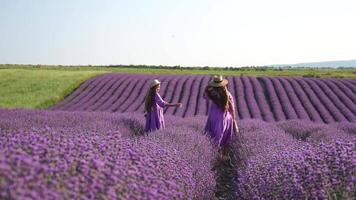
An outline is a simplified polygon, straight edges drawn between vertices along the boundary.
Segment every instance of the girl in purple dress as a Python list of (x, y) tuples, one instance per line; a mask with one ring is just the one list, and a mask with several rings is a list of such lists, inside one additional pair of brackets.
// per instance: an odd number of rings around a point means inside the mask
[(165, 125), (163, 113), (163, 108), (168, 107), (181, 107), (183, 103), (168, 103), (163, 100), (159, 94), (160, 86), (160, 81), (156, 79), (155, 80), (154, 79), (150, 85), (150, 86), (149, 90), (145, 99), (145, 117), (146, 119), (145, 132), (151, 132), (160, 129), (165, 128)]
[(208, 117), (205, 128), (205, 133), (212, 138), (213, 138), (216, 144), (221, 147), (226, 147), (230, 145), (233, 135), (238, 132), (238, 127), (236, 122), (235, 105), (234, 100), (231, 94), (227, 89), (228, 81), (221, 76), (214, 76), (212, 80), (208, 84), (206, 88), (204, 93), (204, 97), (211, 101), (211, 105), (209, 111)]

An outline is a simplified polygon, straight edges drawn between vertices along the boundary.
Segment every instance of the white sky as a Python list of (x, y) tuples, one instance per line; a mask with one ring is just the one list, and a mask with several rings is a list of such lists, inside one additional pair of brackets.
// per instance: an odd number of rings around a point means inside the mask
[(192, 66), (237, 66), (277, 64), (320, 61), (356, 59), (356, 0), (166, 0), (63, 0), (59, 1), (53, 0), (0, 0), (0, 63), (31, 64), (87, 64), (98, 65), (121, 64), (171, 65)]

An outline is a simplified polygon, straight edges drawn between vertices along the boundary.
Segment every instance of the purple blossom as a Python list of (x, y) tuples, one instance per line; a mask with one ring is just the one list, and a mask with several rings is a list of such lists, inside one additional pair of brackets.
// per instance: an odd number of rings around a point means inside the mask
[[(353, 98), (355, 94), (353, 90), (353, 80), (317, 79), (304, 78), (268, 77), (225, 77), (229, 80), (228, 89), (233, 94), (237, 102), (237, 111), (239, 119), (262, 119), (269, 122), (294, 119), (311, 120), (317, 122), (331, 123), (336, 122), (354, 122), (356, 119), (356, 106)], [(165, 110), (165, 114), (173, 115), (183, 117), (189, 117), (199, 115), (207, 115), (208, 109), (208, 103), (203, 97), (202, 92), (206, 86), (211, 77), (200, 75), (153, 75), (131, 74), (104, 74), (89, 80), (83, 84), (69, 96), (57, 105), (52, 108), (52, 110), (75, 111), (93, 111), (142, 113), (144, 108), (144, 99), (148, 89), (149, 82), (153, 79), (158, 79), (162, 81), (160, 94), (166, 102), (182, 102), (184, 106), (181, 108), (170, 107)]]

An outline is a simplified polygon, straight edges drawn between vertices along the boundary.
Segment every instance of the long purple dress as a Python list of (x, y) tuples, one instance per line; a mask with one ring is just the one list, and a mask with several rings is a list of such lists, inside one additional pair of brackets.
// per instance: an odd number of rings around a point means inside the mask
[(219, 145), (220, 146), (228, 146), (232, 140), (232, 138), (234, 134), (234, 122), (232, 114), (235, 110), (234, 109), (235, 104), (232, 96), (230, 92), (228, 92), (228, 96), (230, 100), (229, 108), (228, 112), (224, 112), (219, 108), (217, 104), (216, 104), (207, 97), (204, 97), (212, 102), (209, 111), (208, 117), (205, 128), (205, 133), (209, 136), (214, 139), (215, 143)]
[(163, 109), (167, 104), (161, 97), (158, 93), (156, 93), (154, 101), (152, 105), (152, 109), (151, 112), (147, 113), (146, 117), (146, 121), (145, 132), (151, 132), (160, 129), (165, 128), (165, 125), (163, 113)]

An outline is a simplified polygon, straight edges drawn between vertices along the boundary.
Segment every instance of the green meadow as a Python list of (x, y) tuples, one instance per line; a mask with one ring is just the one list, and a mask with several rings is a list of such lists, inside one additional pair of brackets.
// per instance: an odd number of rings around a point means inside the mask
[(46, 108), (56, 103), (72, 92), (77, 87), (83, 82), (91, 77), (104, 72), (96, 71), (83, 71), (75, 70), (77, 71), (67, 70), (42, 70), (8, 69), (0, 69), (0, 108)]
[(15, 108), (44, 109), (57, 103), (68, 95), (83, 82), (90, 78), (103, 73), (134, 73), (157, 74), (192, 74), (211, 75), (215, 74), (239, 76), (292, 76), (315, 77), (356, 78), (356, 68), (340, 69), (304, 68), (239, 68), (235, 69), (223, 68), (206, 68), (162, 67), (132, 66), (103, 67), (97, 66), (41, 66), (11, 65), (0, 65), (0, 108)]

